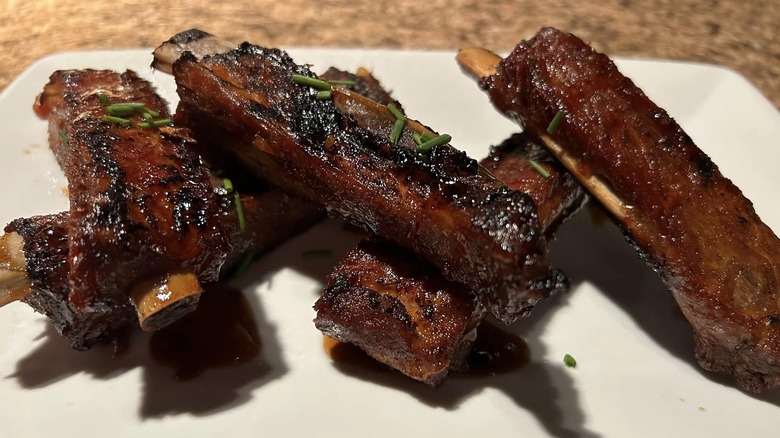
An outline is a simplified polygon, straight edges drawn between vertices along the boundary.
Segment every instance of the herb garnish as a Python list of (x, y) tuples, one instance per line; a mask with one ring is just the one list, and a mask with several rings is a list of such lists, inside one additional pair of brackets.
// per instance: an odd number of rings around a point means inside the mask
[(60, 140), (64, 145), (67, 145), (69, 141), (67, 136), (65, 132), (61, 130), (58, 130), (57, 133)]
[(562, 110), (559, 110), (551, 121), (546, 130), (548, 134), (552, 135), (556, 132), (566, 113)]
[(354, 86), (358, 84), (354, 81), (348, 80), (333, 80), (327, 81), (299, 74), (292, 74), (291, 78), (294, 82), (311, 87), (318, 91), (315, 96), (318, 100), (328, 100), (332, 98), (332, 85)]
[(539, 174), (545, 178), (550, 178), (551, 174), (543, 167), (536, 161), (532, 159), (527, 160), (531, 165)]
[(244, 255), (241, 262), (236, 269), (233, 275), (235, 278), (242, 276), (247, 270), (251, 263), (254, 259), (254, 253), (247, 251)]
[(568, 367), (573, 368), (577, 366), (577, 363), (575, 359), (569, 354), (565, 354), (564, 358), (563, 359), (564, 364)]
[(422, 154), (428, 154), (433, 148), (437, 146), (446, 144), (451, 141), (451, 136), (447, 134), (443, 134), (430, 139), (418, 145), (415, 151)]
[(232, 182), (229, 178), (223, 178), (223, 186), (228, 194), (233, 194), (234, 200), (235, 205), (238, 218), (239, 228), (242, 232), (246, 227), (246, 221), (240, 196), (238, 192), (234, 188)]
[(150, 128), (157, 128), (172, 125), (173, 121), (169, 118), (157, 119), (161, 114), (157, 111), (147, 107), (145, 103), (137, 102), (110, 103), (109, 99), (104, 94), (98, 94), (97, 96), (100, 103), (105, 107), (107, 115), (103, 116), (102, 120), (110, 123), (114, 123), (124, 127), (132, 126), (133, 122), (126, 117), (135, 115), (139, 115), (145, 120), (136, 124), (136, 126), (143, 129)]
[(405, 115), (398, 109), (394, 103), (390, 103), (385, 106), (396, 119), (390, 134), (390, 140), (392, 144), (396, 145), (400, 139), (407, 120)]

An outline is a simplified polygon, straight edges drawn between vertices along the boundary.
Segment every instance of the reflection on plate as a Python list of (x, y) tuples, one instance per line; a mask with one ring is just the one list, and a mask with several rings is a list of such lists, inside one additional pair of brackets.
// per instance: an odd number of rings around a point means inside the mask
[[(52, 432), (85, 437), (161, 435), (298, 436), (499, 436), (723, 436), (774, 434), (780, 429), (780, 391), (757, 398), (734, 389), (729, 382), (701, 371), (694, 362), (690, 329), (657, 277), (635, 257), (612, 224), (599, 222), (585, 211), (563, 226), (553, 249), (555, 261), (572, 277), (572, 292), (551, 299), (527, 319), (510, 328), (528, 341), (531, 362), (515, 373), (480, 379), (453, 376), (439, 389), (431, 389), (396, 374), (330, 361), (323, 351), (322, 337), (312, 324), (314, 302), (329, 268), (357, 239), (336, 221), (326, 222), (265, 257), (233, 285), (245, 290), (256, 317), (263, 347), (259, 359), (239, 367), (210, 370), (190, 382), (175, 382), (169, 369), (150, 360), (147, 334), (133, 334), (129, 348), (117, 357), (104, 347), (85, 352), (72, 351), (41, 318), (19, 302), (0, 309), (0, 421), (4, 436), (50, 436)], [(755, 204), (760, 215), (774, 230), (780, 230), (780, 214), (773, 191), (780, 180), (774, 168), (780, 160), (780, 113), (739, 75), (713, 66), (622, 59), (619, 67), (673, 116)], [(493, 111), (486, 98), (457, 68), (452, 53), (291, 49), (295, 60), (311, 63), (318, 72), (332, 65), (348, 69), (366, 65), (403, 102), (408, 114), (453, 137), (453, 144), (477, 158), (518, 128)], [(0, 94), (3, 148), (0, 177), (5, 188), (0, 193), (0, 221), (67, 209), (64, 180), (46, 145), (46, 126), (30, 110), (34, 97), (56, 68), (131, 68), (156, 81), (163, 94), (176, 101), (172, 79), (149, 69), (150, 55), (146, 50), (62, 54), (40, 60)], [(301, 258), (303, 251), (327, 247), (334, 251), (330, 258)], [(566, 368), (561, 358), (567, 353), (577, 358), (578, 368)]]

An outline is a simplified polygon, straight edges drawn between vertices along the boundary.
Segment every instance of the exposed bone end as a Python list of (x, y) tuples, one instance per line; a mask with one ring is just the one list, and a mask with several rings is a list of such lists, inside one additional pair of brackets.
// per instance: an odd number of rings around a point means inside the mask
[(154, 59), (151, 66), (156, 69), (168, 73), (172, 73), (172, 65), (185, 52), (190, 52), (199, 59), (205, 56), (226, 52), (234, 49), (237, 45), (227, 41), (222, 40), (206, 32), (195, 29), (191, 29), (187, 31), (181, 32), (162, 44), (153, 51)]
[[(536, 132), (537, 136), (545, 147), (558, 159), (577, 180), (617, 218), (624, 219), (630, 215), (630, 208), (617, 196), (609, 185), (596, 175), (591, 175), (583, 172), (578, 159), (566, 153), (564, 148), (545, 132)], [(460, 49), (456, 58), (461, 67), (476, 79), (487, 77), (496, 73), (496, 68), (502, 60), (500, 56), (486, 49), (474, 47)]]
[(498, 65), (501, 61), (501, 57), (493, 52), (483, 48), (475, 47), (469, 47), (465, 48), (461, 48), (455, 58), (462, 68), (475, 78), (481, 78), (489, 76), (495, 73)]
[(30, 281), (26, 274), (26, 262), (23, 250), (23, 238), (15, 232), (11, 232), (0, 236), (0, 307), (4, 306), (9, 303), (23, 299), (30, 293), (31, 287)]
[(147, 331), (156, 331), (176, 321), (186, 314), (194, 310), (197, 306), (202, 290), (200, 283), (196, 275), (192, 271), (166, 274), (140, 282), (133, 287), (130, 296), (138, 315), (141, 328)]

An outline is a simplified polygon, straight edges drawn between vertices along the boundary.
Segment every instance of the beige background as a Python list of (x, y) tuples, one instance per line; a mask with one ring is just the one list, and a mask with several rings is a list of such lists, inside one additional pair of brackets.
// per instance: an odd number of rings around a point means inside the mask
[(137, 0), (0, 0), (0, 91), (29, 64), (45, 55), (63, 51), (149, 47), (154, 46), (180, 30), (195, 26), (234, 41), (248, 40), (267, 46), (332, 46), (455, 50), (462, 45), (480, 45), (495, 50), (509, 50), (519, 41), (532, 35), (542, 26), (551, 25), (577, 34), (611, 55), (696, 61), (726, 66), (743, 74), (780, 109), (780, 0), (602, 0), (598, 1), (560, 0), (533, 1), (527, 0), (321, 0), (237, 0), (171, 0), (164, 2)]

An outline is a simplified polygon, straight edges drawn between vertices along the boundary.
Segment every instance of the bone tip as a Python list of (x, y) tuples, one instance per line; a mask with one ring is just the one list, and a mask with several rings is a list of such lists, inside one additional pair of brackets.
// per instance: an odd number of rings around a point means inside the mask
[(477, 79), (487, 77), (493, 75), (496, 71), (496, 69), (501, 60), (500, 56), (489, 50), (479, 47), (464, 47), (459, 50), (456, 56), (456, 59), (462, 68)]

